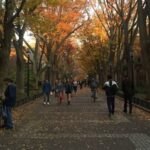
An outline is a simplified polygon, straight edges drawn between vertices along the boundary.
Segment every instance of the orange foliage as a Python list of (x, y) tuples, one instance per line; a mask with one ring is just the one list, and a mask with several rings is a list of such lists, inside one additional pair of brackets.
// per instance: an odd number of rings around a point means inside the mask
[(16, 52), (13, 48), (12, 50), (11, 48), (10, 57), (15, 57), (16, 56)]

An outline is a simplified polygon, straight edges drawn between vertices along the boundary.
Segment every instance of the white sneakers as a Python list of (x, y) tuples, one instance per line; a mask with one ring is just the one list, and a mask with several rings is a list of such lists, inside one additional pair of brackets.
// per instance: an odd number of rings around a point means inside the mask
[(47, 102), (48, 103), (44, 102), (43, 103), (45, 106), (46, 104), (49, 105), (51, 103)]

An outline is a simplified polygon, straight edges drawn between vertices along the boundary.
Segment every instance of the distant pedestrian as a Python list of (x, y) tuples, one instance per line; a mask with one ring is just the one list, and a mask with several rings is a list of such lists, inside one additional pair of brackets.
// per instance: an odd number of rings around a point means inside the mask
[(91, 98), (92, 96), (94, 103), (96, 100), (97, 96), (98, 82), (95, 78), (92, 78), (91, 83), (90, 81), (91, 94), (92, 92)]
[(58, 103), (61, 104), (64, 96), (64, 86), (62, 82), (60, 81), (62, 80), (57, 80), (55, 84), (55, 90), (56, 96), (58, 100)]
[(67, 102), (69, 106), (70, 104), (72, 91), (73, 89), (72, 85), (72, 82), (68, 79), (66, 82), (65, 87), (65, 92), (67, 96)]
[(79, 82), (80, 89), (84, 88), (83, 87), (83, 81), (81, 79)]
[(125, 76), (122, 82), (122, 90), (124, 94), (124, 108), (123, 112), (127, 113), (127, 102), (129, 105), (129, 112), (131, 115), (132, 111), (132, 101), (134, 93), (134, 92), (131, 81), (129, 80), (128, 76)]
[(116, 82), (112, 80), (112, 76), (110, 75), (107, 76), (108, 82), (107, 80), (104, 84), (103, 90), (104, 88), (107, 98), (107, 103), (109, 114), (109, 116), (113, 115), (115, 111), (115, 96), (118, 89), (118, 86)]
[(47, 104), (49, 105), (50, 103), (49, 104), (50, 100), (50, 98), (49, 98), (51, 90), (52, 92), (52, 87), (49, 81), (47, 80), (45, 80), (43, 84), (42, 91), (43, 89), (44, 98), (44, 102), (42, 103)]
[(73, 82), (73, 87), (75, 95), (77, 92), (78, 83), (75, 79)]
[(16, 103), (16, 86), (11, 79), (7, 78), (5, 79), (4, 80), (5, 84), (6, 82), (6, 89), (4, 93), (5, 97), (3, 104), (3, 109), (5, 113), (4, 122), (3, 128), (4, 127), (6, 129), (13, 129), (13, 123), (12, 112), (12, 108)]

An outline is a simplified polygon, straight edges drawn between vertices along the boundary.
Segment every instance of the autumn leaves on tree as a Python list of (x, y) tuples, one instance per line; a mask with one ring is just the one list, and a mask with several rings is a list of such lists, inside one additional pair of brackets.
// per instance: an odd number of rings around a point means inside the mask
[[(134, 54), (134, 67), (136, 70), (136, 60), (141, 59), (141, 72), (147, 76), (147, 86), (150, 86), (149, 57), (149, 38), (149, 30), (150, 4), (149, 0), (27, 0), (29, 1), (23, 0), (22, 1), (16, 0), (8, 0), (0, 3), (0, 84), (6, 75), (10, 75), (8, 67), (12, 44), (16, 52), (16, 82), (18, 89), (18, 93), (24, 93), (25, 80), (25, 65), (28, 53), (30, 56), (30, 61), (33, 65), (33, 70), (35, 81), (34, 86), (38, 87), (38, 81), (42, 79), (43, 75), (48, 78), (53, 82), (56, 78), (64, 76), (66, 72), (71, 75), (69, 76), (83, 74), (84, 77), (88, 74), (98, 75), (101, 82), (102, 83), (105, 78), (106, 74), (110, 73), (114, 75), (120, 83), (123, 74), (128, 74), (132, 80), (133, 75), (131, 70), (133, 65), (133, 57), (130, 56)], [(35, 39), (35, 46), (29, 44), (24, 37), (24, 35), (27, 31), (31, 31)], [(135, 70), (134, 75), (136, 82), (136, 77)]]

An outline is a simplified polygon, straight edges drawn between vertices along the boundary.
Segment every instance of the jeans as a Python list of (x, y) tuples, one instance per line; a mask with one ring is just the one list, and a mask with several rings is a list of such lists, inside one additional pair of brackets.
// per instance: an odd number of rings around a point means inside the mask
[(4, 122), (6, 127), (9, 128), (13, 128), (12, 115), (12, 108), (9, 106), (5, 106), (6, 118), (5, 122)]
[(108, 110), (110, 114), (114, 114), (115, 106), (115, 97), (113, 96), (108, 97), (110, 96), (107, 97), (107, 102)]
[(49, 93), (44, 93), (44, 102), (49, 102)]

